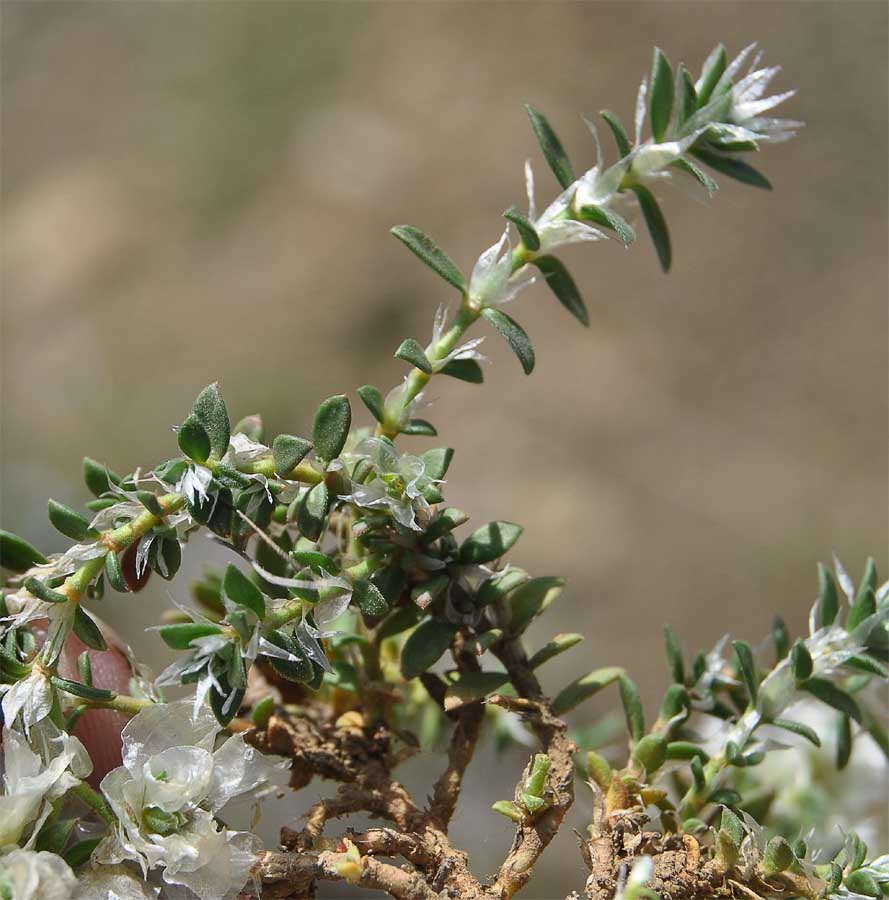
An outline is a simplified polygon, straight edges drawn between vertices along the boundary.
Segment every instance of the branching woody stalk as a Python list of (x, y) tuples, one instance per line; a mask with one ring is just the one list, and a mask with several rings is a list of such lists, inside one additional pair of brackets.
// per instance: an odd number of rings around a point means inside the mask
[[(167, 896), (215, 900), (315, 897), (322, 881), (341, 881), (407, 900), (507, 900), (522, 890), (573, 808), (576, 776), (593, 795), (593, 814), (579, 847), (586, 867), (572, 896), (591, 900), (876, 897), (889, 893), (889, 856), (871, 858), (856, 832), (801, 837), (806, 812), (799, 803), (792, 824), (773, 820), (764, 769), (776, 754), (805, 754), (777, 743), (780, 734), (819, 747), (826, 733), (805, 720), (813, 711), (835, 717), (837, 770), (864, 752), (889, 753), (877, 691), (887, 680), (889, 592), (870, 561), (857, 587), (837, 562), (836, 577), (823, 567), (808, 636), (793, 643), (777, 618), (771, 664), (742, 640), (687, 659), (673, 630), (665, 631), (672, 682), (650, 727), (629, 671), (613, 664), (586, 673), (549, 697), (538, 671), (583, 638), (561, 633), (530, 654), (524, 632), (560, 596), (562, 579), (532, 576), (506, 561), (523, 530), (509, 521), (490, 522), (458, 541), (467, 513), (445, 504), (443, 489), (453, 450), (441, 446), (413, 456), (396, 448), (400, 434), (435, 436), (436, 428), (420, 416), (424, 389), (436, 374), (481, 383), (481, 338), (464, 339), (477, 321), (494, 326), (530, 374), (536, 360), (529, 336), (502, 308), (540, 276), (571, 315), (590, 323), (579, 289), (554, 251), (570, 243), (636, 238), (624, 214), (639, 208), (665, 271), (673, 258), (669, 232), (652, 190), (672, 176), (691, 176), (712, 196), (717, 185), (699, 164), (757, 187), (769, 183), (742, 158), (765, 142), (788, 139), (800, 124), (762, 115), (791, 95), (764, 96), (777, 69), (743, 68), (753, 48), (730, 61), (718, 46), (696, 80), (657, 51), (638, 96), (633, 141), (613, 113), (602, 112), (617, 147), (617, 162), (606, 165), (592, 124), (597, 163), (579, 177), (546, 117), (529, 107), (531, 123), (561, 193), (539, 213), (531, 165), (526, 164), (528, 214), (510, 206), (502, 239), (482, 253), (468, 278), (429, 237), (409, 225), (393, 234), (460, 294), (456, 312), (440, 307), (427, 345), (409, 337), (395, 351), (410, 371), (387, 395), (365, 384), (357, 392), (375, 420), (374, 428), (354, 428), (347, 396), (330, 397), (316, 410), (311, 439), (281, 433), (269, 444), (255, 414), (232, 426), (217, 384), (203, 390), (177, 431), (181, 456), (122, 477), (92, 459), (84, 462), (92, 519), (50, 500), (49, 519), (75, 545), (49, 558), (20, 537), (0, 532), (0, 562), (9, 571), (0, 611), (0, 686), (4, 722), (0, 830), (0, 899), (137, 900)], [(129, 656), (129, 693), (101, 681), (99, 664), (123, 651), (109, 648), (91, 607), (106, 589), (137, 593), (152, 573), (171, 580), (180, 566), (182, 546), (200, 532), (212, 534), (237, 560), (193, 586), (194, 603), (179, 603), (156, 629), (178, 659), (153, 682)], [(511, 846), (494, 875), (481, 878), (448, 833), (477, 743), (492, 728), (500, 740), (535, 744), (512, 798), (492, 804), (514, 830)], [(225, 805), (238, 794), (258, 795), (279, 783), (283, 765), (295, 792), (319, 778), (337, 787), (311, 806), (302, 829), (284, 828), (279, 847), (262, 852), (255, 837), (227, 825)], [(602, 755), (583, 731), (572, 731), (563, 716), (591, 696), (614, 686), (626, 716), (628, 756)], [(394, 777), (398, 766), (421, 748), (436, 747), (448, 731), (446, 759), (423, 803)], [(121, 766), (101, 768), (86, 725), (110, 709), (131, 717), (121, 733)], [(361, 832), (332, 823), (361, 812), (374, 824)], [(185, 701), (168, 700), (163, 691), (182, 685), (191, 692)]]

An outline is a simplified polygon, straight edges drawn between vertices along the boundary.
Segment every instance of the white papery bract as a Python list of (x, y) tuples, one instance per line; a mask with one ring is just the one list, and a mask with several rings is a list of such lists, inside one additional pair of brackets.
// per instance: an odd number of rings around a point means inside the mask
[(521, 272), (513, 276), (512, 248), (509, 238), (509, 227), (507, 226), (499, 240), (480, 255), (471, 273), (468, 295), (470, 303), (478, 309), (502, 305), (511, 301), (537, 280), (532, 276)]
[[(599, 166), (595, 167), (563, 191), (546, 209), (538, 218), (536, 210), (534, 176), (530, 161), (525, 162), (525, 176), (529, 215), (540, 240), (539, 254), (545, 254), (560, 246), (578, 243), (607, 239), (607, 235), (598, 229), (584, 222), (569, 218), (567, 214), (572, 205), (577, 206), (589, 205), (594, 202), (598, 205), (607, 202), (603, 199), (590, 199), (594, 195), (598, 198), (598, 191), (594, 186), (598, 178)], [(618, 188), (620, 178), (608, 193), (608, 198)]]
[(60, 856), (50, 852), (16, 849), (4, 855), (0, 855), (0, 896), (5, 900), (71, 900), (78, 895), (78, 882), (70, 868)]
[[(2, 709), (5, 722), (22, 725), (27, 734), (35, 724), (46, 719), (52, 708), (55, 692), (46, 671), (36, 664), (28, 676), (13, 684), (0, 686), (3, 691)], [(59, 604), (67, 607), (71, 604)]]
[(353, 483), (351, 493), (340, 498), (362, 508), (388, 511), (400, 525), (413, 530), (422, 530), (417, 518), (425, 520), (430, 515), (430, 507), (422, 491), (434, 482), (426, 473), (424, 459), (408, 454), (400, 454), (389, 441), (378, 438), (368, 438), (356, 447), (351, 455), (357, 460), (364, 459), (371, 463), (372, 471), (363, 483)]
[(2, 732), (2, 779), (0, 783), (0, 847), (19, 845), (29, 848), (33, 845), (40, 827), (50, 813), (52, 802), (80, 783), (92, 770), (92, 764), (84, 748), (78, 739), (61, 732), (47, 720), (32, 728), (28, 739), (16, 730), (5, 727)]
[(75, 900), (156, 900), (160, 897), (164, 900), (158, 887), (148, 884), (142, 876), (121, 865), (122, 866), (98, 866), (79, 873), (78, 880), (79, 889), (74, 893)]
[(271, 787), (281, 769), (235, 735), (213, 749), (221, 728), (210, 710), (202, 707), (195, 716), (191, 700), (151, 706), (137, 714), (122, 731), (123, 765), (106, 775), (100, 787), (119, 821), (114, 831), (95, 851), (99, 863), (136, 862), (146, 877), (150, 870), (160, 870), (165, 883), (184, 886), (202, 900), (220, 900), (243, 886), (256, 859), (258, 840), (252, 835), (218, 826), (215, 816), (231, 799), (248, 792), (255, 797), (257, 789)]

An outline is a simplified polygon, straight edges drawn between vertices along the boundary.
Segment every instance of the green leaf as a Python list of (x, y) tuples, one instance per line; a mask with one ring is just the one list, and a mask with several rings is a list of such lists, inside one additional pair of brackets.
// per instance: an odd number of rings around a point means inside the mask
[(457, 630), (457, 625), (430, 618), (420, 624), (407, 639), (401, 652), (401, 669), (404, 679), (410, 680), (431, 668), (449, 647)]
[(404, 244), (429, 267), (464, 295), (469, 291), (466, 279), (451, 259), (435, 244), (433, 240), (419, 229), (409, 225), (400, 225), (392, 228), (391, 233)]
[(467, 704), (480, 701), (499, 690), (510, 681), (506, 672), (467, 672), (461, 674), (458, 679), (447, 688), (444, 698), (444, 708), (448, 713)]
[(666, 755), (668, 759), (685, 760), (698, 758), (705, 762), (709, 761), (709, 756), (703, 748), (693, 742), (685, 741), (675, 741), (668, 744)]
[(402, 633), (415, 625), (423, 615), (423, 611), (415, 605), (408, 605), (396, 609), (378, 628), (376, 634), (378, 642)]
[(584, 640), (583, 635), (576, 633), (560, 633), (532, 655), (528, 662), (530, 669), (536, 669), (551, 659), (570, 649)]
[(179, 446), (183, 453), (191, 459), (199, 463), (205, 463), (211, 454), (211, 440), (206, 430), (198, 418), (193, 413), (180, 425), (177, 436)]
[(454, 453), (453, 448), (443, 447), (441, 448), (432, 448), (422, 453), (420, 457), (424, 464), (426, 476), (433, 479), (438, 480), (443, 478), (447, 472), (452, 460)]
[(90, 529), (88, 521), (82, 516), (68, 507), (50, 498), (48, 502), (48, 513), (50, 522), (59, 532), (75, 541), (84, 541), (89, 537), (96, 538), (98, 533)]
[(87, 488), (97, 497), (107, 492), (120, 483), (121, 478), (104, 465), (86, 456), (83, 460), (83, 475)]
[(460, 561), (465, 564), (483, 564), (497, 559), (506, 553), (516, 542), (523, 532), (523, 528), (517, 524), (501, 521), (495, 521), (486, 524), (475, 531), (460, 547), (459, 554)]
[(526, 582), (512, 592), (509, 599), (510, 609), (510, 628), (515, 633), (521, 633), (536, 616), (542, 614), (561, 594), (565, 583), (563, 578), (548, 576), (534, 578)]
[(498, 309), (490, 308), (484, 308), (481, 315), (505, 338), (518, 358), (526, 375), (533, 370), (535, 363), (535, 358), (532, 344), (528, 336), (518, 323), (509, 316)]
[(772, 635), (776, 653), (776, 661), (779, 662), (788, 655), (790, 648), (790, 636), (786, 624), (780, 616), (776, 615), (773, 620)]
[(568, 188), (575, 180), (573, 168), (558, 138), (544, 115), (530, 105), (526, 105), (532, 127), (548, 164), (562, 188)]
[(263, 442), (265, 434), (264, 424), (262, 418), (259, 414), (254, 414), (243, 417), (230, 431), (234, 434), (242, 433), (250, 439), (257, 442)]
[(673, 166), (685, 172), (695, 178), (707, 191), (708, 197), (712, 198), (718, 190), (718, 183), (700, 168), (689, 160), (685, 158), (679, 158), (672, 163)]
[(820, 677), (812, 677), (802, 683), (800, 687), (824, 703), (845, 714), (862, 725), (862, 716), (861, 711), (857, 703), (851, 695), (828, 680)]
[(600, 114), (609, 126), (617, 146), (618, 154), (620, 158), (626, 157), (631, 151), (631, 143), (625, 130), (617, 115), (611, 111), (607, 110), (601, 110)]
[(851, 631), (876, 612), (876, 601), (873, 589), (868, 586), (864, 586), (863, 589), (859, 589), (849, 613), (846, 625), (847, 631)]
[(45, 852), (61, 854), (69, 839), (78, 819), (64, 819), (56, 821), (48, 821), (40, 830), (36, 838), (35, 849), (39, 852)]
[(792, 849), (786, 839), (781, 836), (775, 836), (769, 840), (764, 852), (762, 866), (766, 875), (774, 875), (787, 869), (796, 861)]
[(539, 250), (540, 246), (540, 240), (536, 230), (533, 224), (525, 215), (521, 213), (517, 206), (513, 205), (503, 212), (503, 216), (515, 225), (521, 238), (522, 242), (528, 250), (535, 251)]
[(323, 570), (329, 573), (336, 573), (339, 568), (335, 560), (322, 552), (314, 551), (291, 550), (290, 555), (295, 562), (302, 566), (308, 566), (316, 570)]
[(476, 595), (476, 605), (481, 608), (496, 602), (507, 595), (518, 586), (528, 581), (529, 575), (521, 569), (510, 567), (486, 580), (480, 586)]
[(440, 574), (423, 581), (417, 583), (412, 586), (410, 592), (411, 600), (422, 609), (426, 609), (440, 596), (447, 590), (451, 583), (450, 577), (446, 574)]
[(821, 747), (821, 742), (817, 733), (809, 726), (803, 723), (792, 720), (780, 718), (768, 720), (768, 724), (791, 732), (804, 738), (817, 747)]
[(313, 665), (298, 642), (290, 633), (282, 631), (273, 631), (268, 638), (271, 643), (293, 655), (294, 659), (283, 659), (272, 656), (266, 656), (269, 663), (275, 671), (288, 681), (299, 683), (306, 683), (311, 681), (315, 675)]
[(542, 273), (548, 285), (559, 301), (576, 319), (586, 326), (589, 326), (589, 315), (584, 302), (572, 277), (561, 261), (552, 256), (545, 255), (534, 258), (533, 263)]
[(813, 669), (813, 661), (811, 655), (802, 640), (797, 640), (792, 647), (790, 655), (790, 664), (792, 673), (797, 681), (803, 681), (811, 676)]
[(87, 646), (93, 649), (101, 651), (107, 649), (107, 645), (100, 630), (90, 615), (78, 604), (74, 615), (73, 628), (74, 632), (81, 641)]
[(685, 67), (681, 65), (677, 78), (677, 122), (680, 126), (693, 116), (697, 109), (697, 97), (694, 83), (689, 72)]
[(615, 667), (604, 667), (592, 671), (572, 682), (561, 691), (553, 701), (552, 706), (553, 712), (557, 715), (561, 715), (620, 679), (624, 672), (623, 668)]
[(414, 338), (407, 338), (401, 344), (393, 355), (397, 358), (403, 359), (421, 371), (427, 374), (431, 374), (433, 370), (430, 362), (426, 355), (424, 348)]
[(704, 63), (701, 74), (695, 86), (697, 93), (697, 104), (700, 109), (708, 103), (715, 88), (727, 66), (727, 58), (724, 46), (720, 43), (710, 53)]
[(209, 437), (212, 454), (220, 460), (228, 450), (230, 435), (230, 422), (227, 410), (219, 390), (218, 383), (213, 383), (204, 389), (197, 397), (192, 408), (192, 413), (199, 421)]
[(330, 499), (329, 491), (324, 481), (312, 487), (298, 507), (297, 514), (297, 524), (301, 533), (306, 537), (314, 541), (319, 539), (323, 531), (324, 521), (329, 509)]
[(670, 237), (666, 222), (659, 206), (652, 193), (645, 187), (641, 185), (633, 185), (632, 189), (636, 194), (663, 271), (668, 272), (671, 266), (672, 254)]
[(867, 870), (859, 869), (849, 874), (845, 879), (845, 886), (847, 890), (855, 894), (873, 898), (880, 898), (883, 894), (880, 885), (874, 877)]
[(525, 814), (514, 801), (499, 800), (494, 803), (491, 808), (494, 811), (517, 823), (522, 823), (525, 819)]
[(19, 573), (24, 572), (36, 565), (47, 563), (47, 558), (38, 550), (22, 538), (8, 531), (0, 530), (0, 567)]
[(129, 592), (129, 587), (124, 576), (120, 559), (117, 554), (113, 552), (109, 552), (105, 558), (105, 566), (104, 570), (108, 582), (114, 590), (121, 593), (125, 593)]
[(853, 747), (853, 740), (850, 717), (844, 713), (839, 715), (837, 725), (837, 733), (836, 766), (838, 770), (843, 770), (847, 765), (849, 761)]
[(89, 686), (93, 686), (93, 680), (91, 660), (88, 650), (84, 650), (77, 656), (77, 669), (81, 682)]
[(677, 636), (673, 628), (669, 625), (665, 625), (663, 629), (667, 655), (673, 679), (677, 684), (683, 684), (685, 680), (684, 660), (681, 646)]
[(364, 616), (371, 618), (379, 618), (385, 615), (389, 609), (389, 605), (381, 592), (370, 580), (360, 579), (353, 584), (353, 599)]
[(644, 713), (640, 694), (636, 685), (623, 671), (619, 678), (619, 687), (621, 699), (624, 709), (629, 733), (634, 741), (639, 741), (645, 733)]
[(768, 179), (752, 166), (732, 156), (723, 154), (707, 148), (695, 147), (690, 152), (702, 162), (719, 172), (743, 183), (766, 190), (771, 190), (772, 186)]
[(656, 142), (661, 142), (665, 136), (672, 112), (674, 97), (674, 83), (672, 69), (667, 58), (659, 48), (655, 48), (653, 57), (649, 98), (649, 115), (653, 136)]
[(409, 421), (406, 425), (401, 428), (401, 433), (408, 435), (437, 436), (437, 431), (433, 425), (425, 419), (415, 418)]
[(185, 650), (189, 648), (193, 640), (212, 635), (222, 634), (222, 629), (214, 624), (199, 622), (189, 622), (164, 625), (157, 630), (163, 641), (171, 648), (177, 650)]
[(634, 230), (626, 220), (608, 207), (590, 204), (581, 208), (581, 213), (583, 217), (615, 231), (623, 243), (627, 247), (635, 241), (636, 235)]
[(358, 388), (357, 393), (367, 408), (376, 420), (381, 423), (385, 421), (385, 415), (384, 400), (380, 391), (375, 387), (371, 385), (364, 385)]
[(312, 444), (303, 438), (286, 434), (280, 434), (273, 440), (272, 449), (276, 471), (280, 476), (285, 476), (293, 470), (304, 458), (312, 448)]
[(164, 580), (172, 580), (178, 572), (181, 565), (182, 557), (181, 547), (177, 538), (163, 538), (160, 543), (154, 568)]
[(832, 575), (824, 565), (819, 562), (818, 567), (819, 590), (818, 607), (818, 615), (821, 628), (833, 624), (839, 611), (839, 600), (836, 585)]
[(478, 384), (483, 383), (484, 377), (483, 371), (478, 361), (474, 359), (453, 359), (446, 364), (439, 372), (469, 383)]
[(342, 450), (347, 438), (351, 424), (351, 408), (346, 395), (336, 395), (322, 402), (316, 413), (313, 428), (313, 441), (315, 449), (315, 454), (319, 459), (328, 462), (336, 458)]
[(442, 537), (469, 520), (468, 514), (454, 507), (449, 507), (439, 511), (429, 524), (423, 536), (424, 542), (430, 543)]
[(58, 603), (68, 603), (68, 598), (65, 594), (50, 588), (44, 582), (33, 576), (26, 579), (23, 586), (33, 595), (38, 598), (47, 602)]
[(235, 565), (229, 564), (225, 571), (222, 584), (223, 596), (233, 603), (246, 608), (255, 613), (260, 620), (264, 618), (266, 613), (265, 599), (260, 589)]
[(733, 645), (738, 663), (738, 668), (745, 685), (752, 704), (756, 703), (758, 692), (758, 683), (755, 664), (751, 647), (746, 641), (734, 640)]
[(68, 849), (63, 855), (63, 859), (71, 868), (75, 868), (87, 862), (95, 849), (104, 838), (100, 837), (90, 838), (78, 842)]
[(648, 774), (655, 772), (663, 765), (667, 758), (667, 742), (662, 734), (649, 734), (642, 737), (634, 747), (632, 753), (634, 760), (642, 766)]
[(113, 691), (96, 688), (53, 675), (51, 675), (50, 680), (56, 687), (70, 694), (86, 699), (100, 702), (113, 700), (116, 695)]

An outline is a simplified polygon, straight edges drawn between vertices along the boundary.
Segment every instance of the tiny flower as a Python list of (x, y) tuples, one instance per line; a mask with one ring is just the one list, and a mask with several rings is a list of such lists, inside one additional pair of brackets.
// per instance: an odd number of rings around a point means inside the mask
[(205, 467), (194, 462), (188, 466), (174, 487), (176, 492), (185, 495), (190, 505), (202, 504), (209, 499), (208, 489), (212, 476), (211, 471)]
[[(0, 685), (0, 690), (3, 690), (2, 708), (4, 721), (11, 725), (20, 720), (27, 734), (34, 725), (45, 719), (50, 713), (55, 695), (55, 691), (47, 673), (40, 664), (35, 664), (28, 675), (11, 685)], [(72, 604), (56, 604), (67, 606)]]
[[(599, 179), (599, 166), (594, 167), (560, 194), (538, 218), (534, 195), (534, 177), (530, 161), (525, 162), (525, 174), (529, 208), (529, 219), (533, 222), (540, 241), (539, 254), (547, 253), (559, 246), (608, 238), (603, 232), (585, 222), (578, 221), (570, 217), (570, 209), (579, 210), (582, 206), (594, 204), (599, 205), (605, 203), (619, 186), (620, 177), (610, 190), (604, 191), (605, 179)], [(611, 170), (606, 174), (611, 185)]]
[(78, 882), (71, 869), (60, 856), (50, 852), (25, 849), (15, 849), (4, 855), (0, 855), (0, 896), (6, 900), (72, 900), (78, 893)]
[[(406, 376), (401, 383), (389, 391), (384, 401), (385, 420), (402, 430), (409, 422), (413, 418), (420, 412), (431, 405), (431, 401), (426, 400), (423, 392), (418, 393), (412, 400), (405, 402), (405, 393), (408, 388), (408, 380)], [(360, 440), (355, 446), (361, 445)]]
[(500, 240), (482, 253), (475, 264), (470, 278), (469, 291), (469, 302), (479, 309), (502, 305), (511, 301), (536, 280), (533, 276), (520, 273), (513, 277), (512, 247), (509, 238), (509, 226), (506, 227)]
[[(473, 359), (481, 363), (487, 363), (488, 359), (476, 349), (484, 342), (484, 336), (467, 341), (440, 359), (432, 363), (433, 371), (438, 372), (445, 368), (450, 361), (457, 359)], [(442, 303), (438, 307), (434, 318), (431, 343), (434, 347), (440, 342), (444, 334), (449, 311), (447, 304)]]
[(353, 483), (351, 493), (339, 498), (362, 508), (387, 510), (400, 525), (413, 530), (422, 530), (417, 517), (424, 519), (430, 515), (430, 507), (422, 492), (434, 481), (425, 474), (425, 464), (422, 458), (408, 454), (399, 454), (390, 442), (377, 438), (369, 438), (356, 448), (354, 456), (366, 459), (372, 463), (372, 471), (364, 483)]
[[(27, 848), (32, 847), (38, 831), (52, 809), (52, 802), (62, 796), (90, 773), (92, 765), (84, 748), (78, 739), (61, 732), (47, 720), (31, 729), (30, 738), (6, 726), (2, 732), (2, 778), (0, 782), (0, 847), (23, 844)], [(24, 838), (30, 830), (30, 838)]]
[(229, 738), (217, 750), (213, 750), (220, 727), (209, 710), (203, 709), (193, 718), (190, 700), (151, 706), (137, 714), (122, 731), (124, 765), (106, 775), (100, 787), (119, 820), (114, 832), (96, 849), (97, 862), (115, 864), (129, 860), (139, 865), (144, 877), (152, 870), (159, 870), (166, 884), (185, 886), (202, 900), (219, 900), (245, 884), (255, 860), (259, 841), (250, 834), (230, 830), (219, 824), (216, 816), (232, 798), (270, 786), (281, 768), (267, 760), (238, 735)]

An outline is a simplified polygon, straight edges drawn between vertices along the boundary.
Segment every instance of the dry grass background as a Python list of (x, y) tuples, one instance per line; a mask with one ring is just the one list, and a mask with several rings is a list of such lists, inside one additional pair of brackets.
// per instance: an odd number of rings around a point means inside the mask
[[(727, 629), (756, 641), (779, 609), (799, 627), (815, 592), (815, 562), (835, 550), (857, 570), (870, 552), (887, 568), (887, 424), (887, 6), (882, 3), (550, 3), (3, 2), (2, 522), (50, 549), (60, 546), (42, 514), (47, 494), (72, 504), (85, 499), (78, 460), (88, 453), (123, 471), (173, 455), (173, 433), (199, 388), (219, 378), (233, 416), (262, 411), (271, 430), (307, 431), (317, 400), (366, 382), (392, 385), (402, 369), (389, 355), (406, 334), (426, 339), (435, 305), (448, 291), (386, 233), (392, 223), (413, 222), (433, 234), (465, 268), (500, 234), (499, 211), (523, 199), (522, 161), (535, 159), (540, 193), (553, 190), (521, 107), (528, 100), (545, 109), (580, 167), (593, 155), (579, 112), (612, 107), (627, 119), (653, 43), (696, 67), (717, 39), (735, 50), (755, 39), (785, 68), (778, 86), (801, 89), (786, 112), (809, 123), (799, 140), (764, 151), (760, 164), (777, 187), (772, 195), (727, 183), (712, 204), (681, 188), (662, 191), (675, 243), (675, 271), (663, 278), (645, 236), (627, 254), (615, 242), (571, 249), (565, 255), (592, 308), (592, 327), (583, 331), (539, 286), (516, 307), (538, 350), (538, 368), (528, 380), (495, 338), (486, 386), (439, 385), (433, 415), (444, 441), (457, 448), (448, 499), (482, 521), (495, 516), (527, 524), (513, 559), (537, 573), (565, 573), (570, 588), (538, 641), (561, 629), (584, 631), (588, 642), (547, 673), (553, 687), (591, 665), (626, 661), (652, 699), (667, 672), (659, 651), (661, 622), (672, 621), (689, 646), (711, 645)], [(473, 768), (470, 800), (456, 823), (484, 872), (508, 841), (508, 827), (482, 811), (521, 769), (520, 754), (500, 762), (486, 755)], [(157, 666), (166, 659), (156, 640), (140, 634), (167, 599), (156, 585), (147, 599), (109, 604), (103, 612)], [(579, 886), (570, 834), (543, 862), (531, 893), (546, 898)], [(200, 540), (190, 550), (186, 574), (196, 574), (212, 552)], [(422, 784), (428, 757), (407, 776)]]

